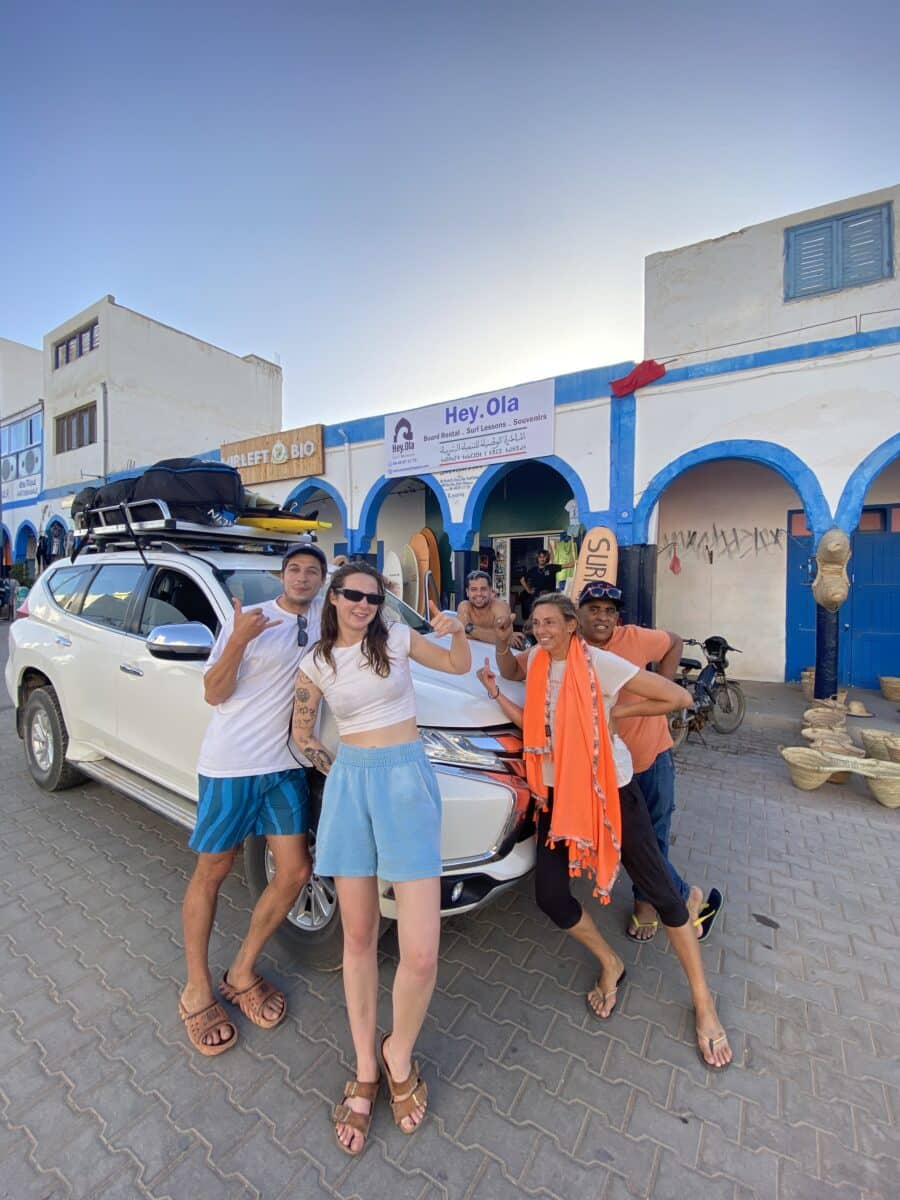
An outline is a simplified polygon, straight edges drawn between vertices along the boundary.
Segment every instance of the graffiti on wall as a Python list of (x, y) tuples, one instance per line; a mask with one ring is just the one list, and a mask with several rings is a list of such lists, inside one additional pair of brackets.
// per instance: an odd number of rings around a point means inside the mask
[(734, 560), (774, 552), (784, 552), (787, 540), (787, 530), (783, 528), (758, 527), (722, 529), (713, 524), (710, 529), (699, 530), (683, 529), (660, 534), (659, 543), (659, 553), (669, 550), (713, 561), (715, 555), (724, 555)]

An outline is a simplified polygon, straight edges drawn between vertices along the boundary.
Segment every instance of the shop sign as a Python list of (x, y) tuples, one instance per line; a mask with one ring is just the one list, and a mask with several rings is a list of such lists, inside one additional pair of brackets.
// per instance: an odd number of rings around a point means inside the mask
[(386, 476), (394, 476), (469, 468), (506, 460), (525, 460), (552, 454), (554, 445), (554, 383), (552, 379), (523, 385), (500, 393), (487, 393), (469, 398), (387, 415), (385, 421)]
[(2, 503), (8, 503), (37, 497), (41, 489), (42, 453), (40, 447), (33, 447), (24, 451), (4, 456), (0, 462), (0, 480), (2, 480)]
[(324, 470), (323, 426), (320, 424), (257, 437), (221, 445), (221, 457), (223, 462), (238, 469), (245, 484), (255, 484), (322, 474)]

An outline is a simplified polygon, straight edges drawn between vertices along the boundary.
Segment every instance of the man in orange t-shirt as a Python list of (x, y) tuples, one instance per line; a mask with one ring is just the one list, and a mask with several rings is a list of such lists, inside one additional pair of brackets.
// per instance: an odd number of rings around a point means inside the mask
[[(704, 904), (701, 889), (689, 887), (669, 861), (669, 834), (675, 803), (675, 776), (672, 743), (666, 716), (637, 716), (617, 721), (617, 731), (631, 753), (635, 780), (644, 794), (660, 849), (667, 862), (675, 884), (687, 905), (702, 941), (709, 932), (721, 906), (722, 898), (717, 889), (712, 889)], [(619, 623), (623, 594), (615, 586), (602, 582), (586, 584), (578, 598), (581, 632), (589, 644), (619, 656), (642, 669), (655, 662), (658, 672), (669, 679), (673, 679), (683, 651), (682, 637), (666, 631)], [(658, 929), (658, 915), (637, 887), (633, 887), (635, 906), (625, 933), (634, 940), (651, 941)], [(618, 698), (618, 704), (638, 703), (640, 698), (623, 689)]]

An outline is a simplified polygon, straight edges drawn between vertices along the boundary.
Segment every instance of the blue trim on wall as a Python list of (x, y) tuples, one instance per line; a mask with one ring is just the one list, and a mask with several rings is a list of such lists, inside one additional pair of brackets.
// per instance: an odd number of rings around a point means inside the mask
[(455, 528), (446, 494), (437, 479), (430, 473), (419, 473), (414, 475), (382, 477), (373, 484), (366, 496), (361, 509), (358, 528), (352, 533), (356, 536), (349, 538), (355, 552), (367, 553), (370, 542), (375, 536), (378, 517), (382, 503), (392, 488), (406, 478), (415, 479), (424, 483), (431, 489), (439, 503), (445, 531), (452, 537), (449, 532), (451, 528)]
[(636, 450), (636, 403), (634, 393), (630, 393), (620, 398), (611, 397), (610, 444), (610, 510), (618, 542), (623, 545), (632, 545), (634, 533), (634, 515), (633, 511), (635, 462)]
[[(503, 477), (522, 464), (518, 462), (506, 462), (488, 465), (474, 485), (467, 501), (463, 519), (456, 528), (463, 536), (463, 544), (457, 544), (451, 535), (451, 547), (455, 550), (470, 549), (475, 532), (479, 530), (485, 505), (492, 490)], [(594, 513), (590, 508), (585, 486), (577, 471), (555, 454), (527, 461), (543, 464), (552, 468), (565, 479), (572, 491), (579, 510), (580, 518), (585, 525), (598, 524), (597, 517), (608, 519), (608, 513)]]
[(28, 537), (22, 535), (29, 531), (32, 537), (37, 538), (37, 531), (34, 525), (30, 521), (26, 520), (18, 527), (16, 535), (13, 560), (16, 563), (26, 562), (26, 557), (25, 550)]
[(808, 523), (816, 540), (833, 524), (831, 512), (817, 478), (806, 464), (791, 451), (774, 443), (748, 439), (734, 439), (711, 443), (683, 454), (656, 474), (649, 483), (636, 507), (634, 517), (634, 540), (636, 544), (647, 543), (650, 516), (663, 491), (676, 478), (685, 471), (707, 462), (729, 459), (741, 459), (772, 468), (794, 487), (801, 499)]
[(633, 361), (619, 363), (585, 370), (555, 377), (554, 398), (556, 407), (603, 397), (610, 395), (610, 385), (613, 380), (626, 376), (635, 367)]
[(900, 433), (896, 433), (869, 454), (856, 468), (850, 476), (844, 488), (837, 506), (835, 523), (848, 534), (852, 534), (858, 525), (866, 494), (872, 482), (880, 472), (900, 455)]
[(0, 522), (0, 547), (6, 543), (12, 545), (12, 539), (10, 530), (4, 523)]
[(882, 329), (812, 342), (765, 350), (667, 370), (667, 374), (647, 386), (655, 388), (688, 380), (765, 367), (795, 361), (802, 361), (844, 353), (900, 343), (900, 326)]
[(326, 493), (334, 502), (339, 512), (343, 528), (346, 532), (348, 520), (345, 500), (336, 487), (328, 482), (317, 477), (302, 480), (287, 496), (282, 503), (282, 507), (287, 508), (293, 501), (299, 501), (298, 507), (302, 507), (312, 499), (306, 495), (318, 490)]

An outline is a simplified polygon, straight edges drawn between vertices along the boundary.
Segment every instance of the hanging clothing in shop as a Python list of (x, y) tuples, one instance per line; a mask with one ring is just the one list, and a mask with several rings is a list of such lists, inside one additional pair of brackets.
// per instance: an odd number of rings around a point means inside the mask
[(564, 582), (573, 576), (577, 559), (577, 553), (574, 542), (571, 537), (565, 535), (556, 543), (553, 553), (553, 561), (562, 568), (557, 577), (559, 582)]

